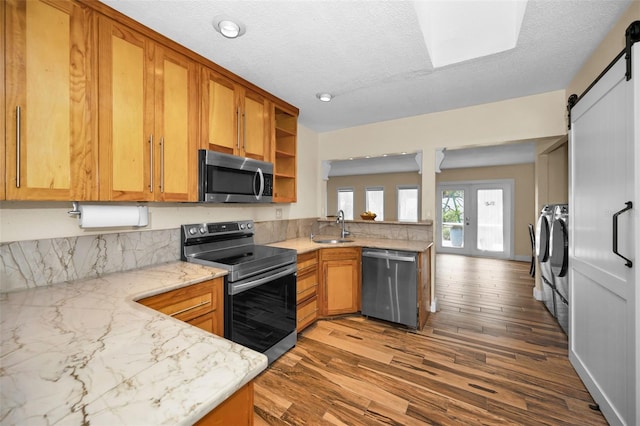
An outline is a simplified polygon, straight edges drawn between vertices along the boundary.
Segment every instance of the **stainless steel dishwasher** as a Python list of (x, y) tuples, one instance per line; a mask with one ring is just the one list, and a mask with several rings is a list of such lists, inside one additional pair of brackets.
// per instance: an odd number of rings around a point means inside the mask
[(413, 252), (363, 248), (362, 253), (362, 314), (368, 316), (406, 325), (413, 328), (417, 328), (418, 322), (418, 309), (417, 305), (418, 289), (417, 279), (418, 275), (418, 253)]

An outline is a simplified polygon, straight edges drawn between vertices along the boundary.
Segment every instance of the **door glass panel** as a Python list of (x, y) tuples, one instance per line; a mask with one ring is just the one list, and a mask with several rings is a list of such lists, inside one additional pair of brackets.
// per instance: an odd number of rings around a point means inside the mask
[(442, 247), (464, 247), (464, 228), (463, 224), (464, 216), (464, 189), (442, 190), (442, 218), (441, 241)]
[(477, 189), (477, 249), (483, 251), (502, 252), (504, 243), (503, 214), (504, 210), (503, 189)]

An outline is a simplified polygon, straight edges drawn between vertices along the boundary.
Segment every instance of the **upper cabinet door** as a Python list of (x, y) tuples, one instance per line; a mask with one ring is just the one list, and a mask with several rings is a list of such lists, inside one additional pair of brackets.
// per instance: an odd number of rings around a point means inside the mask
[(107, 18), (101, 18), (99, 23), (100, 33), (100, 140), (101, 200), (171, 201), (197, 201), (198, 79), (196, 63), (183, 55), (153, 42), (140, 34)]
[(159, 201), (197, 201), (197, 153), (198, 145), (197, 136), (199, 119), (198, 114), (198, 76), (196, 63), (172, 50), (156, 46), (155, 52), (156, 66), (154, 131), (156, 144), (154, 158), (158, 159), (155, 165), (155, 199)]
[(100, 154), (100, 199), (105, 200), (153, 200), (154, 185), (152, 172), (154, 135), (153, 120), (153, 89), (154, 79), (153, 44), (145, 37), (107, 18), (99, 17), (99, 44), (101, 53), (99, 63), (99, 84), (100, 108), (99, 112)]
[(6, 64), (6, 104), (4, 109), (6, 117), (6, 198), (14, 200), (96, 200), (98, 195), (97, 180), (97, 147), (95, 91), (95, 39), (92, 29), (93, 14), (90, 10), (72, 1), (6, 0)]
[(200, 148), (266, 161), (270, 160), (270, 146), (269, 142), (270, 126), (270, 119), (268, 105), (266, 98), (241, 86), (212, 69), (203, 66), (201, 74), (202, 81), (201, 90), (201, 141)]
[(243, 156), (249, 157), (264, 161), (271, 161), (269, 140), (268, 138), (270, 126), (270, 122), (268, 110), (268, 103), (264, 97), (247, 89), (243, 89), (241, 97), (242, 113), (242, 125), (241, 152)]
[(240, 132), (239, 123), (240, 109), (236, 99), (236, 88), (235, 83), (209, 68), (203, 66), (201, 74), (201, 141), (200, 148), (212, 150), (229, 154), (238, 154), (240, 147)]

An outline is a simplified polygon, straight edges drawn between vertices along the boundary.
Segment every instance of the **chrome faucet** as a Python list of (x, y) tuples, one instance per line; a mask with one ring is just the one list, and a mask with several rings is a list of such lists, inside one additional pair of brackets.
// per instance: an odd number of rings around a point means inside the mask
[(344, 238), (349, 235), (350, 235), (350, 232), (345, 229), (345, 218), (344, 211), (340, 209), (337, 213), (337, 218), (336, 223), (341, 224), (341, 233), (340, 238)]

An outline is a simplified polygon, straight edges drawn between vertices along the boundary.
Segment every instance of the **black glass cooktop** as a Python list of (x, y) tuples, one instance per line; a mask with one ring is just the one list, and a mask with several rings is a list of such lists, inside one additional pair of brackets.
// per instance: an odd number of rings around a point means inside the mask
[(245, 247), (226, 249), (226, 250), (202, 253), (198, 254), (196, 258), (201, 260), (208, 261), (231, 266), (235, 265), (239, 265), (250, 262), (254, 262), (279, 256), (283, 253), (289, 253), (288, 249), (258, 245), (254, 245)]

